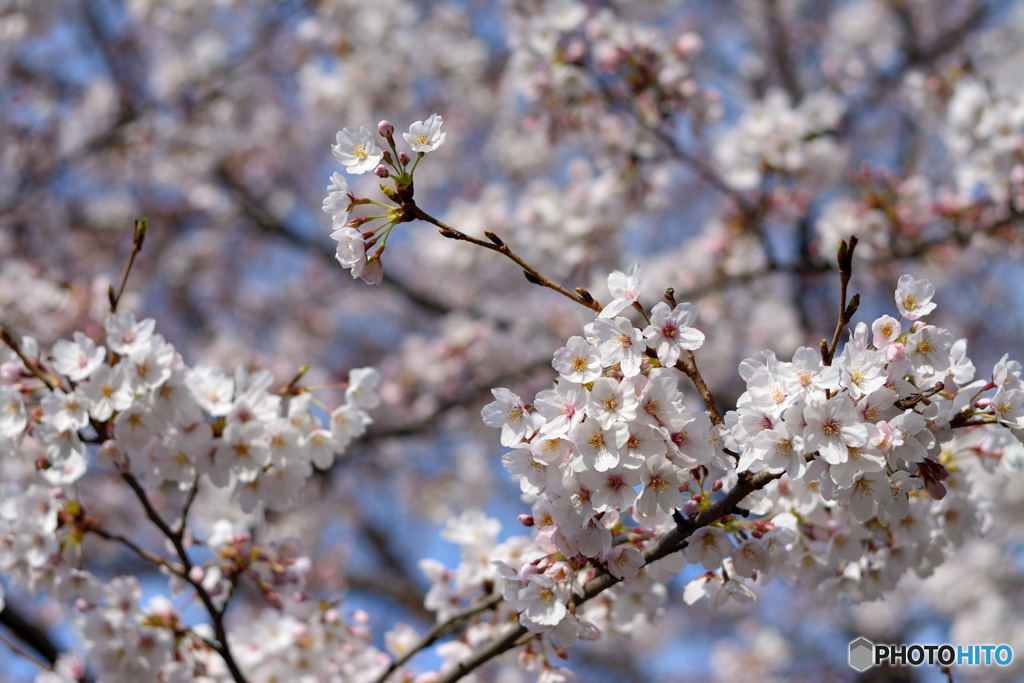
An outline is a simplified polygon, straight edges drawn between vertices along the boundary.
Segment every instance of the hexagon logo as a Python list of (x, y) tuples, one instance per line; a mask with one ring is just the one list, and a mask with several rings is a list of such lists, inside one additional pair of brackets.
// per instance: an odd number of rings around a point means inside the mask
[(872, 667), (874, 663), (874, 644), (870, 641), (863, 637), (859, 637), (849, 643), (849, 651), (848, 662), (850, 667), (859, 672), (863, 672)]

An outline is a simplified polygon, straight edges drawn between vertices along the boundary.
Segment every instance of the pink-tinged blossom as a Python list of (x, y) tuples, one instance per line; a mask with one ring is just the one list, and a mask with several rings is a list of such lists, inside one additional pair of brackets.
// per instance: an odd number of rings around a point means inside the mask
[(650, 315), (650, 324), (643, 332), (649, 346), (655, 349), (659, 360), (663, 366), (670, 367), (675, 365), (684, 350), (696, 350), (702, 346), (705, 338), (703, 333), (691, 326), (697, 316), (697, 310), (692, 304), (682, 303), (673, 308), (664, 302), (660, 302), (652, 308)]
[(658, 455), (647, 460), (641, 473), (640, 477), (643, 488), (635, 504), (636, 511), (647, 518), (653, 518), (660, 512), (669, 514), (678, 507), (680, 501), (679, 486), (683, 484), (688, 477), (664, 456)]
[(639, 264), (633, 264), (626, 273), (615, 271), (608, 276), (608, 287), (612, 300), (600, 311), (599, 318), (613, 318), (617, 316), (625, 309), (631, 306), (638, 301), (642, 284), (642, 276), (640, 271)]
[(627, 425), (620, 423), (615, 423), (605, 430), (597, 420), (588, 419), (578, 425), (571, 433), (571, 439), (576, 445), (576, 451), (583, 467), (603, 472), (619, 464), (620, 454), (628, 438), (629, 432)]
[(155, 329), (155, 320), (151, 319), (136, 320), (135, 316), (129, 311), (122, 311), (111, 315), (106, 320), (106, 333), (107, 345), (112, 351), (122, 355), (130, 355), (142, 349), (148, 348)]
[(589, 393), (587, 412), (590, 419), (597, 420), (605, 430), (617, 422), (630, 422), (636, 418), (637, 412), (637, 398), (633, 383), (627, 380), (621, 382), (608, 378), (600, 378), (595, 381)]
[(849, 447), (863, 447), (867, 445), (870, 434), (867, 424), (861, 422), (852, 402), (846, 395), (840, 395), (827, 400), (806, 403), (803, 413), (803, 418), (806, 424), (803, 434), (805, 449), (809, 452), (817, 451), (825, 461), (831, 464), (838, 464), (847, 460)]
[(883, 349), (897, 340), (902, 332), (902, 326), (899, 320), (889, 315), (884, 315), (872, 322), (873, 345), (879, 349)]
[(541, 429), (541, 433), (550, 436), (563, 436), (573, 429), (584, 417), (588, 394), (582, 387), (571, 382), (560, 382), (552, 389), (548, 389), (537, 394), (534, 404), (536, 411), (545, 421)]
[(688, 543), (684, 553), (688, 562), (703, 565), (706, 570), (711, 571), (717, 570), (724, 559), (732, 553), (733, 548), (724, 530), (717, 526), (705, 526), (692, 533), (688, 539)]
[(623, 316), (610, 319), (600, 318), (594, 322), (594, 330), (599, 340), (598, 348), (602, 363), (607, 366), (619, 365), (623, 375), (628, 378), (639, 374), (646, 347), (640, 330), (634, 327), (631, 321)]
[(767, 572), (771, 565), (771, 559), (763, 542), (755, 538), (747, 541), (735, 549), (731, 557), (735, 572), (739, 575), (748, 578), (755, 578), (756, 574)]
[(445, 142), (447, 134), (443, 129), (443, 118), (437, 114), (433, 114), (424, 121), (417, 121), (411, 124), (408, 132), (403, 134), (403, 138), (413, 151), (419, 153), (428, 153), (434, 151)]
[(75, 332), (73, 337), (74, 341), (61, 340), (54, 343), (52, 351), (55, 370), (69, 379), (77, 382), (85, 379), (105, 360), (106, 350), (102, 345), (98, 347), (92, 339), (80, 332)]
[(327, 188), (327, 194), (323, 201), (322, 208), (323, 212), (331, 216), (332, 230), (336, 231), (344, 228), (349, 219), (351, 202), (347, 180), (339, 172), (333, 172), (330, 178), (330, 182)]
[(336, 136), (336, 142), (332, 147), (332, 151), (336, 159), (345, 166), (348, 173), (357, 175), (372, 171), (380, 162), (383, 157), (383, 150), (377, 145), (371, 132), (368, 128), (362, 126), (357, 129), (347, 127), (338, 132)]
[(600, 358), (595, 348), (581, 336), (573, 336), (568, 341), (566, 345), (555, 352), (552, 367), (566, 380), (579, 384), (585, 384), (595, 380), (603, 374)]
[(602, 512), (626, 508), (633, 504), (637, 497), (637, 493), (634, 488), (641, 482), (641, 474), (637, 469), (624, 467), (620, 465), (601, 471), (592, 471), (588, 470), (580, 473), (580, 478), (591, 492), (591, 503), (595, 511)]
[(521, 398), (506, 388), (496, 388), (491, 390), (495, 400), (483, 407), (481, 413), (484, 423), (492, 427), (501, 429), (501, 443), (505, 446), (515, 446), (525, 439), (533, 430), (533, 426), (525, 406)]
[(605, 561), (609, 572), (618, 579), (627, 580), (635, 577), (644, 563), (644, 557), (640, 550), (630, 544), (617, 545), (606, 557)]
[(90, 415), (96, 420), (104, 421), (110, 418), (115, 412), (124, 410), (131, 406), (133, 398), (124, 365), (113, 367), (106, 365), (102, 365), (90, 375), (89, 380), (81, 385), (82, 397), (88, 402)]
[(904, 274), (899, 279), (895, 294), (895, 298), (898, 310), (903, 317), (913, 321), (925, 316), (936, 308), (936, 304), (932, 300), (935, 293), (935, 286), (928, 280), (917, 280), (908, 274)]

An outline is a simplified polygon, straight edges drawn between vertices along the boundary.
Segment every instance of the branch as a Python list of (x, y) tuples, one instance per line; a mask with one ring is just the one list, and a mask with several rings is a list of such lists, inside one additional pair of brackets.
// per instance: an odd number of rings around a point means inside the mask
[(414, 217), (437, 226), (441, 235), (448, 238), (467, 242), (504, 255), (518, 265), (529, 282), (554, 290), (569, 299), (596, 312), (600, 312), (602, 307), (588, 292), (579, 288), (575, 291), (571, 291), (544, 276), (512, 250), (505, 242), (494, 233), (489, 231), (485, 232), (487, 240), (476, 238), (446, 224), (423, 211), (411, 199), (402, 207)]
[(57, 383), (46, 376), (41, 367), (26, 356), (21, 348), (20, 344), (16, 338), (2, 325), (0, 325), (0, 340), (19, 358), (26, 369), (52, 391), (55, 387)]
[(122, 472), (121, 476), (131, 488), (142, 505), (149, 519), (172, 544), (183, 568), (181, 576), (191, 584), (209, 614), (217, 642), (209, 643), (224, 661), (235, 683), (247, 683), (230, 649), (223, 617), (226, 610), (227, 600), (220, 610), (214, 605), (210, 595), (201, 582), (192, 576), (192, 563), (183, 544), (182, 535), (172, 530), (162, 518), (152, 504), (140, 483), (130, 472)]
[(8, 602), (0, 613), (0, 623), (4, 626), (21, 641), (33, 649), (50, 666), (44, 667), (50, 670), (60, 656), (59, 650), (42, 628), (30, 622)]
[(894, 406), (900, 410), (906, 410), (934, 395), (942, 391), (945, 385), (940, 381), (929, 389), (900, 399), (894, 402)]
[[(644, 566), (650, 564), (684, 548), (690, 535), (700, 528), (712, 524), (731, 512), (749, 494), (764, 487), (773, 481), (781, 477), (783, 473), (761, 473), (740, 472), (736, 486), (720, 500), (693, 518), (682, 522), (675, 528), (664, 534), (644, 552)], [(526, 628), (518, 624), (508, 629), (493, 642), (480, 650), (466, 660), (459, 662), (453, 670), (437, 679), (438, 683), (453, 683), (485, 663), (516, 646), (520, 638), (528, 632)], [(602, 574), (584, 584), (582, 597), (576, 601), (576, 605), (583, 604), (621, 581), (609, 574)], [(501, 604), (500, 595), (494, 605)]]
[(691, 380), (701, 397), (709, 414), (711, 421), (716, 425), (724, 425), (724, 420), (717, 407), (716, 402), (711, 392), (701, 374), (696, 364), (695, 356), (692, 351), (686, 350), (683, 355), (681, 360), (676, 364), (676, 368), (682, 371)]
[(803, 98), (803, 90), (800, 84), (796, 67), (787, 48), (791, 41), (780, 14), (777, 0), (764, 0), (768, 29), (770, 34), (769, 41), (769, 50), (771, 57), (774, 62), (784, 88), (794, 106)]
[(131, 252), (125, 266), (120, 283), (119, 288), (115, 291), (112, 285), (108, 287), (108, 296), (111, 314), (116, 313), (120, 300), (124, 293), (128, 278), (136, 257), (140, 250), (143, 244), (147, 227), (147, 223), (146, 219), (138, 219), (135, 223)]
[(840, 278), (840, 287), (839, 310), (835, 331), (830, 345), (823, 339), (821, 343), (821, 355), (823, 364), (827, 366), (832, 364), (842, 332), (850, 322), (859, 305), (859, 295), (855, 295), (847, 302), (847, 295), (848, 285), (852, 275), (852, 259), (858, 240), (856, 236), (850, 238), (849, 244), (844, 240), (840, 240), (837, 257), (837, 261)]
[(446, 620), (435, 625), (411, 648), (401, 656), (395, 659), (379, 677), (375, 679), (375, 683), (384, 683), (390, 675), (420, 652), (428, 647), (445, 635), (461, 622), (484, 611), (497, 607), (503, 600), (499, 593), (480, 600), (466, 608), (451, 615)]

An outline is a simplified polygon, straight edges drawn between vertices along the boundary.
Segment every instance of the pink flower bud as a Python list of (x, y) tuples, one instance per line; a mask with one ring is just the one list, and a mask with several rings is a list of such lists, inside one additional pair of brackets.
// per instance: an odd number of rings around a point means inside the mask
[(378, 124), (378, 130), (379, 134), (387, 139), (392, 138), (395, 130), (394, 126), (389, 122), (385, 120), (381, 120)]
[(527, 527), (532, 527), (535, 523), (533, 516), (529, 514), (521, 514), (516, 518), (520, 523)]
[(194, 582), (200, 582), (203, 580), (205, 573), (202, 567), (194, 566), (189, 571), (188, 575), (190, 580)]
[(404, 151), (399, 153), (399, 159), (400, 163), (404, 165), (410, 163), (410, 157)]
[(383, 179), (389, 177), (389, 172), (385, 165), (380, 165), (375, 169), (374, 174), (378, 177)]
[(712, 490), (716, 492), (722, 489), (723, 488), (723, 484), (722, 480), (718, 479), (716, 479), (713, 484), (712, 489)]
[(683, 512), (688, 516), (692, 517), (699, 512), (699, 503), (696, 497), (687, 500), (682, 507)]
[(378, 285), (382, 282), (383, 276), (383, 268), (379, 257), (368, 260), (359, 277), (366, 283), (372, 285)]
[(885, 346), (884, 353), (887, 362), (897, 362), (905, 360), (907, 357), (907, 352), (904, 344), (898, 342)]

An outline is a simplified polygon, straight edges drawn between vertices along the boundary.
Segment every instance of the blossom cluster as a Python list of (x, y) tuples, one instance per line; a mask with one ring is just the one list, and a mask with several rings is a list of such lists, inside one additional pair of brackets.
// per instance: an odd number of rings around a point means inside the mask
[[(381, 260), (389, 235), (395, 224), (405, 219), (399, 207), (365, 199), (359, 199), (350, 193), (346, 179), (335, 171), (331, 177), (322, 207), (324, 212), (331, 216), (332, 228), (331, 238), (337, 242), (336, 258), (343, 267), (350, 270), (353, 278), (359, 278), (370, 284), (379, 284), (383, 276)], [(395, 189), (382, 185), (389, 197), (400, 199), (399, 194), (411, 187), (415, 170), (423, 156), (441, 146), (447, 137), (441, 115), (433, 114), (424, 121), (415, 121), (402, 136), (416, 157), (413, 162), (408, 154), (397, 150), (394, 138), (394, 127), (386, 121), (378, 123), (378, 133), (386, 142), (389, 149), (380, 148), (368, 127), (345, 128), (337, 133), (332, 152), (349, 174), (358, 175), (373, 171), (377, 177), (384, 179), (394, 176)], [(386, 214), (349, 219), (353, 205), (374, 204), (386, 208)], [(365, 230), (360, 227), (379, 218), (382, 222), (374, 230)], [(377, 250), (369, 257), (367, 252), (375, 246)]]
[[(46, 364), (51, 368), (49, 386), (22, 379), (23, 368), (1, 390), (0, 431), (6, 453), (42, 452), (36, 466), (51, 485), (70, 486), (87, 471), (87, 444), (98, 444), (99, 464), (133, 473), (151, 487), (168, 481), (186, 489), (201, 475), (218, 487), (230, 489), (247, 512), (262, 503), (273, 509), (287, 509), (315, 467), (325, 468), (372, 422), (367, 412), (379, 404), (375, 389), (380, 377), (371, 367), (352, 371), (344, 404), (331, 411), (329, 429), (313, 414), (313, 394), (307, 392), (288, 397), (271, 391), (272, 375), (266, 371), (249, 372), (240, 367), (232, 377), (210, 366), (188, 367), (172, 345), (156, 332), (154, 319), (138, 320), (129, 312), (120, 312), (107, 317), (105, 347), (80, 332), (54, 344)], [(30, 358), (38, 356), (33, 339), (22, 342)], [(26, 438), (34, 443), (31, 449), (21, 444)]]
[(966, 196), (970, 196), (980, 189), (997, 202), (1009, 202), (1019, 210), (1024, 209), (1024, 125), (1024, 100), (1019, 93), (999, 93), (971, 76), (956, 81), (946, 114), (946, 142), (952, 154), (959, 162), (956, 167), (959, 189)]
[[(501, 430), (502, 460), (533, 509), (519, 518), (534, 534), (497, 543), (498, 523), (471, 513), (451, 522), (446, 537), (462, 545), (463, 564), (452, 573), (429, 561), (424, 567), (433, 585), (427, 604), (442, 620), (466, 598), (493, 590), (504, 597), (495, 615), (479, 617), (471, 647), (487, 642), (514, 611), (525, 630), (542, 636), (522, 656), (536, 670), (553, 676), (551, 653), (606, 630), (625, 632), (656, 619), (667, 592), (664, 584), (686, 564), (701, 565), (705, 573), (686, 585), (684, 601), (754, 601), (757, 587), (773, 575), (821, 593), (860, 601), (880, 598), (909, 570), (925, 577), (985, 522), (984, 489), (972, 486), (980, 471), (1010, 471), (1023, 465), (1024, 398), (1020, 364), (1003, 357), (989, 379), (977, 379), (964, 342), (923, 319), (935, 309), (933, 284), (904, 274), (895, 290), (896, 313), (856, 326), (835, 358), (801, 347), (787, 363), (768, 351), (739, 365), (748, 389), (718, 425), (680, 389), (691, 352), (704, 342), (691, 305), (660, 302), (646, 312), (640, 303), (641, 275), (637, 268), (608, 277), (613, 300), (553, 357), (558, 382), (529, 402), (501, 387), (481, 413), (485, 423)], [(658, 536), (708, 509), (744, 475), (774, 474), (736, 506), (739, 512), (693, 529), (682, 552), (653, 561), (647, 552)], [(583, 601), (582, 585), (605, 573), (620, 581), (599, 604)], [(639, 326), (625, 314), (635, 309), (645, 319)], [(447, 666), (468, 652), (446, 653)]]
[(794, 104), (782, 90), (772, 90), (763, 99), (747, 109), (734, 128), (724, 135), (716, 149), (716, 157), (725, 178), (734, 188), (747, 190), (756, 188), (768, 172), (777, 172), (805, 178), (812, 183), (825, 183), (842, 169), (844, 152), (832, 135), (840, 122), (844, 109), (843, 100), (825, 91), (815, 93)]
[[(208, 365), (189, 366), (149, 319), (138, 320), (129, 311), (109, 314), (102, 343), (79, 331), (44, 352), (32, 337), (4, 337), (8, 344), (0, 354), (0, 445), (8, 473), (21, 472), (23, 483), (4, 483), (0, 519), (0, 571), (10, 579), (9, 586), (74, 604), (90, 670), (121, 680), (191, 680), (196, 671), (221, 669), (225, 663), (204, 643), (203, 634), (184, 626), (175, 608), (165, 601), (138, 608), (139, 586), (135, 577), (122, 577), (106, 585), (76, 561), (85, 537), (94, 535), (121, 545), (169, 572), (174, 593), (201, 586), (215, 608), (222, 610), (242, 578), (257, 589), (272, 612), (302, 597), (308, 562), (293, 538), (256, 543), (249, 532), (222, 518), (201, 543), (186, 529), (184, 512), (178, 543), (203, 545), (202, 561), (182, 567), (146, 552), (87, 513), (97, 501), (83, 479), (94, 462), (126, 479), (121, 485), (135, 486), (142, 505), (150, 505), (145, 492), (177, 487), (191, 502), (201, 490), (220, 490), (257, 519), (263, 511), (290, 508), (316, 468), (325, 469), (373, 422), (368, 412), (379, 404), (377, 370), (362, 367), (349, 372), (342, 404), (332, 410), (292, 382), (275, 392), (270, 372), (239, 369), (232, 376)], [(82, 663), (64, 662), (71, 671)]]

